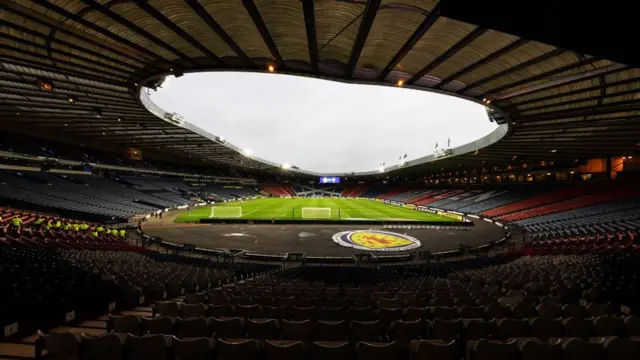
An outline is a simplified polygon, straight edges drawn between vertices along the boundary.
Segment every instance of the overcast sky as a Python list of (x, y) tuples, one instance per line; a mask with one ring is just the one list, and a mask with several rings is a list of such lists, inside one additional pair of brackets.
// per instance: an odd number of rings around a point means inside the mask
[(433, 153), (436, 140), (442, 148), (450, 135), (452, 148), (478, 139), (494, 130), (497, 125), (489, 122), (483, 106), (450, 96), (401, 88), (351, 84), (278, 74), (219, 72), (215, 73), (185, 74), (182, 78), (170, 78), (158, 92), (151, 91), (151, 99), (166, 111), (179, 113), (186, 120), (244, 149), (252, 150), (253, 155), (275, 162), (292, 164), (306, 170), (339, 173), (377, 170), (383, 161), (388, 166), (399, 163), (398, 158), (406, 153), (409, 160)]

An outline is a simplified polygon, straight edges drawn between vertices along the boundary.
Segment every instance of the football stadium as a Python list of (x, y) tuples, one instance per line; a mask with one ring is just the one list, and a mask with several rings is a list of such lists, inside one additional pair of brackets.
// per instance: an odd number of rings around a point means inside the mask
[(630, 2), (588, 4), (497, 1), (430, 0), (4, 0), (0, 10), (0, 359), (171, 360), (287, 359), (484, 360), (625, 360), (638, 358), (640, 343), (640, 290), (640, 61), (636, 11)]

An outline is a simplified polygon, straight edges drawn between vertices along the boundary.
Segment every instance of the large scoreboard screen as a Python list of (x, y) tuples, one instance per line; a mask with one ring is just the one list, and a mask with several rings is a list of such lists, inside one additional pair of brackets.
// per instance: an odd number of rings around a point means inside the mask
[(319, 183), (322, 184), (339, 184), (340, 182), (340, 177), (320, 177)]

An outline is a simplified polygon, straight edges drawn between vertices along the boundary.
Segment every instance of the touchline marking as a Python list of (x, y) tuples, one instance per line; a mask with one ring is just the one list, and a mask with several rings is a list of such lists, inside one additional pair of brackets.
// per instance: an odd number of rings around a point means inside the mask
[(260, 210), (262, 208), (256, 208), (256, 209), (246, 213), (241, 216), (242, 217), (244, 217), (248, 215), (256, 212)]

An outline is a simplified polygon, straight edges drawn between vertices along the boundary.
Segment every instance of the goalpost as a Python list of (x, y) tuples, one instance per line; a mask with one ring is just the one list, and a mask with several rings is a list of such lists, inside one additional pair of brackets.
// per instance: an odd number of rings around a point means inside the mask
[(242, 216), (242, 207), (236, 206), (212, 206), (211, 211), (210, 218), (238, 218)]
[(330, 219), (332, 215), (331, 208), (311, 207), (302, 207), (301, 217), (304, 219)]

